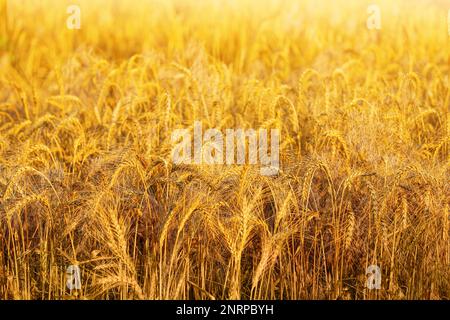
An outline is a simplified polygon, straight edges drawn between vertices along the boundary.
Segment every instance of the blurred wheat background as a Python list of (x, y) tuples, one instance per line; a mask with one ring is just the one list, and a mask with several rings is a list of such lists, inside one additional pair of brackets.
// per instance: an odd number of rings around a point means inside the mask
[[(150, 0), (130, 1), (0, 0), (0, 299), (450, 299), (449, 184), (450, 39), (447, 26), (448, 1), (378, 1), (382, 16), (382, 30), (368, 30), (366, 26), (368, 1), (182, 0)], [(262, 177), (257, 166), (175, 166), (170, 159), (172, 130), (191, 127), (195, 120), (202, 121), (204, 128), (279, 128), (281, 132), (281, 171), (277, 177)], [(383, 273), (381, 290), (365, 288), (367, 266), (378, 265)], [(80, 265), (82, 289), (69, 291), (66, 286), (66, 267)], [(66, 29), (67, 5), (78, 4), (81, 9), (81, 30)]]

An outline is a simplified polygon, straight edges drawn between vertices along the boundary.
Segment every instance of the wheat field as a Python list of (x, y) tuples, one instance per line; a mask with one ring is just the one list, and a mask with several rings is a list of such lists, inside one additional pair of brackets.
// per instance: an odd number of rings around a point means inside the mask
[[(0, 299), (450, 299), (450, 244), (449, 240), (450, 170), (449, 144), (450, 140), (450, 37), (447, 23), (448, 1), (380, 1), (382, 24), (378, 31), (366, 27), (368, 1), (226, 0), (78, 0), (0, 0)], [(201, 121), (204, 128), (277, 128), (281, 131), (279, 175), (261, 176), (256, 165), (175, 165), (171, 158), (171, 132), (178, 128), (191, 128), (194, 121)], [(81, 7), (81, 29), (68, 29), (66, 8), (73, 3)], [(81, 289), (68, 290), (66, 269), (76, 264), (81, 270)], [(368, 289), (366, 269), (373, 264), (381, 269), (381, 289)]]

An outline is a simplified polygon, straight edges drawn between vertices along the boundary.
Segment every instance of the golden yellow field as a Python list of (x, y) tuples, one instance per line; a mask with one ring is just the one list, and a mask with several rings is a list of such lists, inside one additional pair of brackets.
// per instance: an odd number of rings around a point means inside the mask
[[(359, 1), (351, 0), (114, 0), (0, 0), (0, 299), (450, 299), (450, 243), (449, 239), (450, 171), (450, 36), (447, 21), (449, 2), (436, 0)], [(191, 130), (195, 121), (201, 121), (203, 128), (276, 128), (280, 130), (280, 172), (274, 176), (262, 176), (257, 165), (183, 165), (172, 162), (172, 131), (182, 128)], [(381, 10), (381, 29), (369, 30), (367, 7), (375, 1)], [(68, 29), (68, 6), (74, 4), (81, 8), (81, 29)], [(368, 266), (377, 266), (381, 272), (379, 289), (368, 286)], [(80, 287), (73, 289), (69, 284), (71, 265), (80, 269)]]

